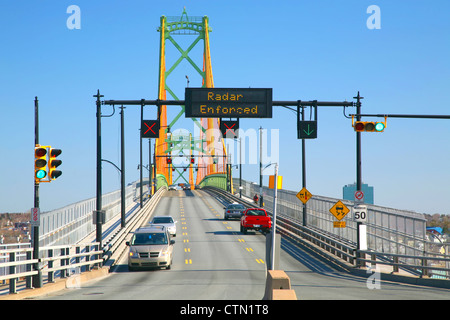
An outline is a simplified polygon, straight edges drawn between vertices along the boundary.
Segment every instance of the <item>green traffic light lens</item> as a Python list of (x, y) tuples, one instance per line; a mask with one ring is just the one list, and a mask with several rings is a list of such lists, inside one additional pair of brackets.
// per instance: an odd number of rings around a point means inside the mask
[(36, 178), (41, 179), (45, 178), (47, 174), (45, 170), (39, 170), (37, 171), (36, 172)]
[(379, 122), (375, 124), (375, 130), (379, 132), (384, 130), (385, 126), (384, 123), (380, 122)]

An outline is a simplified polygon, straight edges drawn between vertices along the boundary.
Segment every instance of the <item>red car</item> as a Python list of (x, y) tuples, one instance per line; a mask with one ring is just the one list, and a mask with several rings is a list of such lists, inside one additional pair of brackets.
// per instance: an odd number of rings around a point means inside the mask
[(272, 222), (270, 218), (265, 210), (260, 208), (249, 208), (244, 211), (241, 218), (240, 227), (240, 231), (245, 234), (246, 234), (248, 230), (258, 230), (264, 233), (269, 233), (272, 226)]

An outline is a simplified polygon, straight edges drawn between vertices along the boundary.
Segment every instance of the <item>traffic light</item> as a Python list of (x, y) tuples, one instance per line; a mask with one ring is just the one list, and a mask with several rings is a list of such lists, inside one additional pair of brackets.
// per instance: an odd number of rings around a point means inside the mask
[(369, 122), (371, 121), (366, 122), (360, 121), (356, 121), (353, 126), (355, 131), (358, 132), (383, 132), (386, 126), (386, 122)]
[(159, 120), (142, 120), (141, 127), (141, 137), (144, 138), (159, 138), (160, 123)]
[(47, 163), (48, 163), (47, 158), (47, 148), (44, 146), (36, 146), (35, 149), (35, 181), (38, 183), (43, 179), (47, 177), (48, 172)]
[(191, 156), (190, 161), (191, 164), (194, 164), (195, 162), (195, 160), (193, 156)]
[(225, 138), (238, 138), (239, 120), (233, 121), (224, 121), (222, 120), (221, 119), (219, 128), (222, 134), (222, 137)]
[(49, 179), (54, 180), (59, 177), (62, 173), (60, 170), (56, 170), (56, 168), (62, 164), (62, 161), (58, 159), (55, 159), (62, 153), (62, 149), (58, 149), (50, 148), (50, 152), (49, 157), (50, 157), (49, 162), (49, 171), (50, 171), (49, 175)]
[(172, 158), (169, 157), (166, 159), (167, 163), (168, 164), (172, 164)]

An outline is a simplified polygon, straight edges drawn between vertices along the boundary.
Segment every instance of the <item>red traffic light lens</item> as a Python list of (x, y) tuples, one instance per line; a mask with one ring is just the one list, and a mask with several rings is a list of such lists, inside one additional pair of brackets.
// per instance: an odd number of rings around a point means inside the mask
[(62, 150), (60, 149), (51, 149), (50, 151), (50, 155), (51, 157), (55, 157), (59, 156), (62, 152)]
[(364, 131), (364, 128), (365, 126), (363, 122), (356, 122), (354, 126), (355, 131)]
[(35, 151), (35, 155), (38, 157), (42, 157), (46, 155), (47, 151), (45, 148), (37, 148)]

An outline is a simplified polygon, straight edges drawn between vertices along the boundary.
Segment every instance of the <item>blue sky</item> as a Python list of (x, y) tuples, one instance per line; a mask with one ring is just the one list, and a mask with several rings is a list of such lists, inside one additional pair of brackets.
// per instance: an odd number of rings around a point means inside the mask
[[(21, 1), (1, 0), (0, 5), (0, 28), (1, 32), (0, 71), (1, 122), (0, 133), (2, 180), (0, 184), (0, 212), (28, 211), (33, 205), (34, 98), (38, 95), (40, 110), (40, 143), (63, 149), (61, 170), (64, 174), (54, 182), (40, 185), (41, 210), (46, 211), (95, 196), (96, 135), (95, 94), (98, 88), (106, 99), (156, 99), (158, 82), (159, 26), (161, 16), (180, 16), (184, 6), (190, 16), (208, 16), (212, 30), (210, 38), (215, 87), (240, 87), (273, 88), (273, 100), (295, 100), (350, 101), (359, 89), (363, 98), (363, 113), (422, 114), (450, 114), (450, 19), (450, 1), (339, 1), (245, 0), (137, 1), (25, 0)], [(450, 177), (450, 120), (424, 120), (388, 118), (385, 133), (363, 133), (362, 165), (363, 182), (375, 187), (375, 204), (427, 213), (449, 213)], [(344, 117), (342, 108), (320, 108), (318, 116), (318, 139), (307, 141), (307, 187), (312, 194), (341, 198), (343, 185), (356, 182), (355, 136), (350, 120)], [(296, 139), (295, 113), (275, 106), (273, 119), (241, 119), (241, 129), (262, 128), (279, 130), (279, 172), (283, 177), (283, 188), (297, 191), (301, 189), (301, 141)], [(138, 180), (140, 107), (128, 106), (125, 112), (127, 183)], [(117, 109), (113, 117), (102, 119), (103, 158), (120, 165), (120, 117)], [(195, 71), (184, 62), (168, 80), (182, 100), (186, 74), (192, 77), (190, 86), (202, 86), (196, 81)], [(120, 175), (106, 162), (103, 166), (103, 191), (109, 192), (120, 188)], [(70, 15), (66, 11), (71, 4), (81, 8), (81, 29), (69, 30), (66, 23)], [(377, 5), (381, 11), (381, 29), (367, 29), (369, 5)], [(245, 164), (243, 179), (259, 181), (259, 166), (254, 164)], [(182, 119), (176, 125), (193, 131), (192, 120)], [(155, 108), (147, 107), (144, 114), (147, 119), (155, 116)], [(201, 65), (201, 49), (196, 49), (191, 56)], [(103, 115), (112, 112), (112, 108), (103, 106)], [(169, 60), (173, 61), (174, 48), (170, 47)], [(148, 155), (148, 144), (144, 142), (144, 155)], [(347, 114), (355, 112), (349, 107)]]

